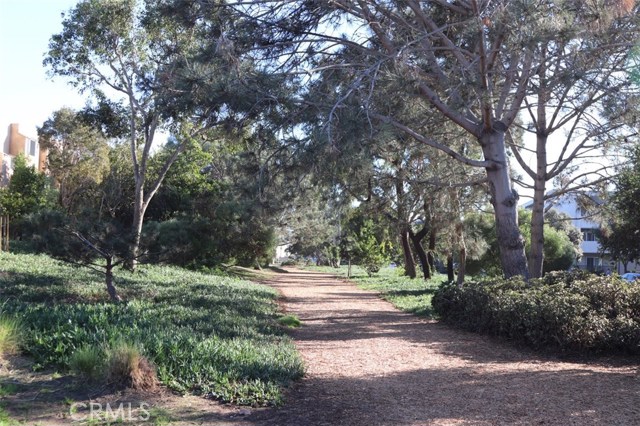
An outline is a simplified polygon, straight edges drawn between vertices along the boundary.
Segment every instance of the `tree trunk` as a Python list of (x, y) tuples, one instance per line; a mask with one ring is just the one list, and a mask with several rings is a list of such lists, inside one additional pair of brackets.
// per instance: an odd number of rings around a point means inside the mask
[(408, 276), (412, 279), (416, 277), (416, 273), (415, 264), (411, 250), (409, 242), (409, 230), (405, 227), (401, 232), (400, 238), (404, 256), (404, 265), (405, 275)]
[(352, 268), (351, 257), (349, 257), (348, 260), (348, 274), (347, 278), (350, 279), (351, 277)]
[[(547, 177), (547, 135), (539, 133), (536, 140), (536, 174), (533, 186), (533, 209), (531, 212), (531, 251), (529, 254), (529, 272), (533, 278), (541, 278), (544, 261), (544, 196)], [(544, 125), (547, 121), (543, 120), (538, 126)], [(542, 115), (538, 114), (539, 118)]]
[(547, 45), (545, 42), (541, 51), (543, 56), (538, 72), (539, 77), (536, 128), (536, 172), (534, 178), (534, 195), (530, 234), (531, 244), (528, 263), (530, 277), (539, 278), (543, 273), (544, 251), (544, 203), (545, 189), (547, 177), (547, 157), (546, 146), (548, 137), (547, 134), (547, 109), (549, 94), (547, 89), (546, 60)]
[[(491, 200), (494, 210), (498, 244), (500, 252), (500, 259), (503, 272), (506, 278), (520, 275), (528, 279), (528, 267), (524, 247), (524, 240), (519, 230), (517, 213), (518, 193), (512, 188), (505, 149), (505, 135), (504, 130), (494, 130), (484, 133), (480, 139), (485, 159), (494, 163), (492, 167), (486, 169), (487, 176), (490, 188)], [(495, 123), (504, 127), (499, 121)]]
[(113, 283), (113, 267), (112, 258), (106, 258), (105, 281), (108, 293), (112, 302), (119, 302), (122, 300), (118, 294), (115, 287)]
[(529, 257), (529, 272), (531, 277), (536, 278), (541, 277), (543, 272), (544, 252), (544, 206), (545, 180), (538, 175), (534, 183), (534, 194), (532, 210), (531, 227), (530, 235), (531, 241), (531, 245)]
[(459, 262), (457, 280), (457, 286), (462, 287), (465, 278), (466, 262), (466, 245), (464, 241), (463, 226), (462, 221), (459, 221), (456, 225), (456, 233), (458, 241), (459, 258)]
[(427, 256), (427, 254), (424, 249), (421, 243), (422, 239), (427, 235), (427, 230), (426, 225), (423, 229), (416, 234), (409, 230), (409, 235), (410, 237), (419, 259), (424, 277), (425, 281), (431, 278), (431, 270)]
[(429, 237), (429, 244), (427, 257), (432, 274), (436, 272), (435, 257), (434, 253), (435, 253), (437, 237), (437, 232), (435, 228), (432, 228)]
[(465, 278), (466, 258), (466, 245), (464, 239), (464, 227), (461, 214), (461, 209), (459, 195), (458, 191), (454, 188), (450, 188), (450, 194), (454, 211), (456, 223), (455, 224), (455, 237), (459, 255), (459, 262), (457, 280), (457, 286), (462, 287)]
[(144, 219), (144, 215), (146, 210), (146, 206), (144, 202), (144, 191), (140, 184), (136, 184), (136, 190), (134, 208), (134, 214), (131, 233), (130, 257), (125, 264), (126, 268), (135, 272), (140, 254), (141, 235)]
[(446, 268), (447, 270), (448, 282), (453, 282), (455, 279), (454, 269), (454, 265), (452, 253), (447, 254), (447, 263)]

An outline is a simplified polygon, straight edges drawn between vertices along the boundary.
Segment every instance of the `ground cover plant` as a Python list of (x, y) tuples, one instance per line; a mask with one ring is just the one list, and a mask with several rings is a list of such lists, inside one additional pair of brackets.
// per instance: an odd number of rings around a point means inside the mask
[[(441, 282), (447, 277), (436, 273), (431, 280), (414, 279), (404, 276), (402, 268), (389, 267), (381, 268), (377, 274), (369, 275), (363, 267), (352, 265), (350, 280), (354, 281), (360, 288), (379, 292), (381, 297), (390, 302), (397, 308), (403, 311), (429, 317), (433, 316), (431, 300)], [(347, 277), (348, 267), (343, 265), (339, 268), (327, 267), (309, 267), (312, 269)]]
[(508, 280), (493, 279), (482, 282), (467, 282), (462, 288), (449, 284), (442, 285), (434, 296), (433, 303), (434, 311), (445, 321), (465, 329), (499, 336), (538, 348), (553, 348), (565, 351), (619, 352), (636, 354), (640, 353), (640, 286), (636, 283), (628, 283), (616, 276), (599, 276), (582, 271), (549, 273), (543, 279), (531, 280), (529, 284), (518, 278)]
[(132, 355), (138, 351), (153, 364), (160, 382), (177, 391), (197, 393), (233, 403), (259, 405), (279, 403), (281, 386), (302, 375), (302, 363), (292, 343), (278, 323), (276, 292), (270, 288), (232, 277), (193, 272), (174, 267), (142, 265), (136, 273), (119, 270), (116, 278), (124, 303), (109, 303), (100, 274), (83, 268), (76, 268), (42, 255), (21, 255), (1, 253), (0, 298), (4, 314), (20, 320), (23, 329), (22, 350), (33, 357), (37, 367), (54, 366), (100, 377), (100, 367), (91, 364), (102, 358), (95, 354), (126, 342)]

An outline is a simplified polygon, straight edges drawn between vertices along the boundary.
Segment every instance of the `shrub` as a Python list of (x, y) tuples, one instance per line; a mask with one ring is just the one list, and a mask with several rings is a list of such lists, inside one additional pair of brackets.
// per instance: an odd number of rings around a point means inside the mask
[(294, 328), (301, 326), (301, 322), (297, 316), (293, 315), (282, 315), (278, 320), (279, 323), (285, 327)]
[(446, 283), (439, 288), (432, 301), (434, 310), (447, 322), (468, 330), (500, 336), (538, 348), (545, 347), (554, 347), (561, 350), (640, 353), (640, 286), (627, 283), (616, 277), (601, 277), (580, 271), (551, 273), (539, 280), (533, 280), (528, 284), (519, 278), (468, 283), (462, 288)]
[(69, 360), (69, 365), (72, 372), (92, 381), (94, 381), (104, 377), (105, 373), (105, 352), (102, 348), (92, 345), (85, 345), (74, 352)]
[(5, 315), (0, 315), (0, 358), (7, 354), (13, 354), (18, 352), (22, 336), (22, 327), (21, 323), (18, 319)]
[(146, 390), (155, 388), (158, 382), (154, 368), (147, 358), (143, 356), (136, 345), (119, 340), (109, 347), (106, 352), (107, 365), (106, 372), (108, 383), (120, 387), (127, 387)]

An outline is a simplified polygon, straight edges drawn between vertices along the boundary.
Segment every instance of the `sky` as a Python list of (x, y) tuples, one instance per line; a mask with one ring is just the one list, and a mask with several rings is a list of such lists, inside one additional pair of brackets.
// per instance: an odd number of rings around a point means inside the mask
[(54, 111), (66, 106), (77, 109), (85, 104), (84, 98), (80, 95), (59, 76), (52, 80), (46, 75), (46, 70), (42, 64), (48, 45), (50, 37), (62, 30), (62, 13), (69, 10), (76, 4), (78, 0), (0, 0), (0, 101), (0, 128), (5, 129), (12, 123), (20, 123), (20, 132), (30, 136), (35, 136), (35, 126), (41, 126), (43, 122), (49, 118)]

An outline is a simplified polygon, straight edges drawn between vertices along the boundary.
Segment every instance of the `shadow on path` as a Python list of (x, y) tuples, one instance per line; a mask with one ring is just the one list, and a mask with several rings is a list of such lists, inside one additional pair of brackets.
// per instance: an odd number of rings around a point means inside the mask
[(351, 284), (327, 274), (291, 270), (287, 274), (277, 275), (267, 283), (281, 291), (285, 309), (301, 318), (304, 326), (291, 332), (307, 364), (307, 376), (288, 391), (287, 402), (282, 408), (256, 411), (243, 423), (261, 425), (460, 425), (629, 425), (640, 424), (640, 380), (635, 366), (601, 360), (592, 363), (563, 361), (517, 348), (493, 339), (452, 329), (439, 323), (400, 312), (371, 292), (360, 290)]

